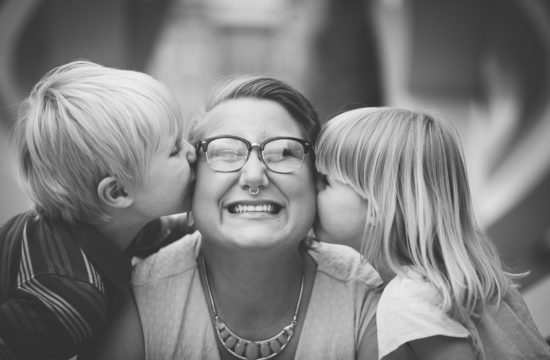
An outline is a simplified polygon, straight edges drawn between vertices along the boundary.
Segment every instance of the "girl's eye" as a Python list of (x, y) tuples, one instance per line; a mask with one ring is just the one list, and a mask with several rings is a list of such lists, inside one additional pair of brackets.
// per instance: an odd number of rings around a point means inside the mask
[(320, 174), (320, 181), (325, 185), (329, 185), (328, 177), (326, 175), (322, 174)]

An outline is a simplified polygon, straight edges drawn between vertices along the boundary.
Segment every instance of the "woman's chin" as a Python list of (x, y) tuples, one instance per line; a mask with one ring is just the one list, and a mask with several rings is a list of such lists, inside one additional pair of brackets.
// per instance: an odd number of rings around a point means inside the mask
[(225, 242), (231, 243), (235, 246), (244, 249), (252, 250), (253, 249), (260, 249), (279, 248), (286, 245), (290, 246), (291, 244), (298, 243), (303, 237), (289, 233), (282, 228), (280, 224), (273, 224), (269, 225), (264, 223), (259, 223), (257, 224), (248, 224), (247, 226), (235, 227), (228, 227), (225, 237)]

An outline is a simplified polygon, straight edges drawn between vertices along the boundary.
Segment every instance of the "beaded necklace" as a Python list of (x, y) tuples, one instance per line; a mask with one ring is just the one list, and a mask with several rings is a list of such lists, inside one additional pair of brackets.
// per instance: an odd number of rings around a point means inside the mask
[(201, 264), (200, 269), (202, 273), (211, 305), (212, 312), (217, 338), (221, 344), (230, 354), (239, 359), (246, 360), (265, 360), (273, 358), (282, 352), (286, 347), (292, 338), (296, 324), (304, 287), (304, 275), (302, 275), (300, 290), (295, 312), (291, 323), (283, 328), (280, 332), (268, 339), (255, 341), (242, 338), (229, 329), (225, 322), (220, 319), (217, 313), (206, 270), (204, 257), (201, 257), (200, 262)]

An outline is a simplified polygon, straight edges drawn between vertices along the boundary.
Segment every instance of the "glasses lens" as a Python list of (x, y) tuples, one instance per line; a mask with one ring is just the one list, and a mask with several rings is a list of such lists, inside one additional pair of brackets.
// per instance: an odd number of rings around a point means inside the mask
[(304, 148), (300, 142), (290, 139), (279, 139), (268, 142), (265, 146), (263, 152), (263, 158), (266, 165), (271, 171), (282, 173), (289, 173), (298, 170), (301, 166), (305, 157)]
[(207, 160), (210, 166), (214, 171), (227, 172), (235, 171), (241, 168), (246, 160), (247, 159), (248, 151), (246, 144), (237, 139), (229, 138), (220, 138), (214, 140), (209, 143), (206, 152)]

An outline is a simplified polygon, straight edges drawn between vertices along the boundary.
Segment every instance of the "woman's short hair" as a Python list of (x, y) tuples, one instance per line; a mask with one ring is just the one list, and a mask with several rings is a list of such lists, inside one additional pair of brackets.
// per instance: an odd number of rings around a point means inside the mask
[[(294, 119), (300, 128), (305, 139), (311, 141), (315, 140), (320, 130), (321, 124), (318, 114), (308, 99), (300, 92), (285, 82), (269, 77), (264, 77), (243, 75), (239, 76), (229, 77), (216, 84), (210, 93), (205, 102), (203, 115), (221, 103), (229, 100), (243, 98), (254, 98), (274, 101), (285, 108)], [(202, 135), (200, 118), (194, 124), (191, 130), (191, 143), (196, 143)]]
[(87, 61), (78, 60), (52, 69), (33, 88), (29, 96), (23, 103), (14, 134), (18, 150), (20, 172), (37, 212), (41, 215), (62, 219), (71, 223), (79, 221), (95, 224), (109, 219), (103, 208), (97, 193), (97, 186), (104, 177), (113, 176), (125, 187), (134, 188), (142, 184), (143, 176), (149, 165), (150, 160), (161, 142), (171, 135), (182, 136), (183, 127), (180, 107), (176, 99), (166, 86), (144, 73), (107, 67)]

